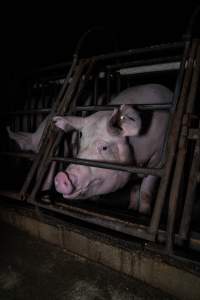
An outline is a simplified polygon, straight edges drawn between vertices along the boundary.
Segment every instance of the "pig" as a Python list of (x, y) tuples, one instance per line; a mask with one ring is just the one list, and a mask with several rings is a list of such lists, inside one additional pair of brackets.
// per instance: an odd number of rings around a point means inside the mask
[[(129, 88), (123, 91), (117, 96), (113, 98), (110, 104), (116, 104), (121, 105), (120, 108), (113, 111), (100, 111), (88, 117), (57, 116), (53, 118), (54, 125), (67, 132), (73, 129), (78, 130), (81, 137), (77, 158), (90, 159), (109, 162), (114, 162), (142, 167), (150, 167), (155, 168), (158, 164), (160, 160), (168, 121), (168, 112), (161, 110), (153, 112), (150, 119), (146, 120), (145, 114), (140, 113), (133, 107), (135, 103), (140, 104), (156, 103), (160, 104), (171, 103), (172, 99), (172, 92), (164, 86), (157, 84), (147, 84)], [(127, 172), (70, 164), (65, 171), (62, 171), (57, 174), (54, 180), (56, 191), (62, 194), (65, 199), (84, 199), (113, 192), (125, 186), (131, 175)], [(151, 210), (151, 205), (158, 178), (151, 175), (147, 175), (142, 180), (141, 186), (134, 184), (130, 193), (129, 209), (137, 210), (141, 213), (148, 214)], [(47, 122), (47, 116), (34, 133), (22, 132), (12, 132), (9, 127), (7, 128), (10, 138), (16, 141), (22, 151), (32, 151), (36, 153), (39, 151), (41, 137)], [(42, 190), (49, 189), (52, 182), (52, 168), (55, 173), (55, 162), (53, 162), (48, 175), (43, 186)], [(73, 143), (72, 147), (75, 155), (75, 144)], [(65, 151), (66, 156), (69, 151)]]
[[(80, 143), (77, 158), (82, 159), (90, 159), (100, 161), (109, 162), (142, 167), (156, 168), (160, 161), (169, 117), (169, 113), (164, 110), (156, 110), (151, 113), (151, 118), (145, 118), (145, 113), (143, 114), (134, 108), (134, 104), (147, 104), (153, 103), (160, 104), (171, 103), (173, 94), (167, 87), (157, 84), (146, 84), (129, 88), (123, 91), (110, 102), (110, 104), (118, 104), (120, 108), (113, 111), (99, 111), (87, 117), (66, 116), (57, 116), (53, 118), (54, 125), (66, 132), (72, 129), (77, 129), (80, 133)], [(122, 171), (113, 170), (73, 164), (70, 164), (64, 171), (60, 171), (55, 177), (54, 181), (57, 192), (62, 194), (65, 199), (87, 199), (96, 196), (114, 192), (126, 185), (130, 178), (130, 173)], [(130, 194), (129, 208), (144, 214), (151, 214), (152, 202), (158, 180), (158, 177), (151, 175), (146, 175), (139, 186), (133, 184)]]

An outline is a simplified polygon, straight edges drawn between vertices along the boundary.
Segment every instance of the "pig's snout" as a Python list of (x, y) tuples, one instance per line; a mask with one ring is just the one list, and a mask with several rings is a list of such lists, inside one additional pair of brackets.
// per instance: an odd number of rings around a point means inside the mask
[(56, 176), (54, 180), (56, 191), (64, 195), (71, 195), (69, 194), (73, 193), (74, 187), (72, 183), (68, 174), (68, 173), (63, 172), (59, 172)]

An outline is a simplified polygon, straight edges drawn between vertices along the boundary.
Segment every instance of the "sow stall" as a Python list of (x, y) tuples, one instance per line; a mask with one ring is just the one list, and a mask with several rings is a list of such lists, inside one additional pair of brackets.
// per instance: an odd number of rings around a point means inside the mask
[[(27, 75), (23, 83), (23, 87), (26, 91), (20, 100), (15, 101), (13, 110), (2, 113), (1, 131), (5, 141), (1, 146), (0, 159), (4, 177), (1, 182), (1, 188), (0, 193), (2, 198), (13, 199), (20, 204), (35, 206), (38, 212), (43, 211), (55, 213), (81, 221), (83, 225), (89, 224), (123, 234), (125, 240), (128, 235), (146, 242), (151, 242), (155, 251), (183, 261), (199, 264), (196, 254), (200, 251), (200, 243), (199, 222), (194, 218), (198, 207), (200, 168), (200, 139), (199, 98), (200, 41), (196, 39), (186, 39), (184, 41), (101, 55), (89, 58), (79, 59), (76, 52), (72, 63), (53, 66), (39, 70)], [(135, 106), (138, 110), (148, 115), (155, 110), (169, 110), (170, 117), (161, 159), (158, 168), (148, 168), (82, 159), (78, 159), (72, 155), (64, 156), (64, 136), (62, 132), (55, 128), (52, 122), (52, 117), (58, 115), (73, 115), (86, 116), (94, 112), (104, 110), (113, 110), (114, 106), (108, 104), (112, 96), (131, 86), (150, 82), (162, 84), (170, 88), (173, 92), (173, 102), (168, 104), (160, 105), (154, 103)], [(145, 216), (127, 209), (127, 187), (110, 195), (101, 196), (93, 201), (72, 201), (63, 199), (55, 191), (53, 182), (48, 190), (42, 190), (47, 175), (53, 166), (54, 173), (66, 167), (70, 163), (91, 166), (128, 172), (141, 178), (149, 173), (160, 178), (151, 215)], [(33, 132), (42, 120), (48, 116), (48, 121), (42, 137), (39, 153), (35, 154), (19, 151), (9, 139), (5, 132), (5, 126), (10, 125), (13, 131), (26, 131)], [(67, 139), (73, 143), (78, 143), (78, 135), (70, 134)]]

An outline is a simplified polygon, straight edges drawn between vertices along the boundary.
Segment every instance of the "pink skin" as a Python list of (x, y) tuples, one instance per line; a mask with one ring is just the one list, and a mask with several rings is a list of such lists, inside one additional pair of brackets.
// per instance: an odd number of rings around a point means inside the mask
[[(168, 121), (168, 112), (159, 110), (154, 112), (148, 128), (139, 134), (141, 126), (141, 121), (140, 116), (137, 111), (127, 104), (168, 103), (172, 100), (172, 92), (167, 88), (158, 84), (147, 84), (129, 88), (123, 91), (112, 100), (110, 104), (123, 104), (119, 111), (109, 112), (99, 112), (86, 118), (78, 117), (55, 117), (53, 120), (57, 127), (65, 131), (76, 129), (82, 132), (82, 136), (80, 146), (80, 150), (77, 156), (79, 158), (133, 165), (154, 168), (159, 164)], [(74, 199), (77, 198), (86, 198), (115, 191), (125, 185), (129, 179), (129, 174), (125, 172), (75, 165), (71, 165), (63, 172), (59, 172), (55, 178), (55, 186), (58, 192), (62, 194), (66, 198)], [(130, 203), (129, 207), (144, 213), (150, 212), (153, 197), (158, 178), (154, 176), (148, 175), (143, 178), (140, 187), (133, 186), (130, 196)], [(45, 126), (46, 118), (41, 124), (35, 133), (13, 132), (7, 128), (10, 138), (16, 141), (22, 150), (30, 150), (36, 152), (39, 150), (41, 136)], [(52, 181), (47, 177), (47, 183)], [(55, 175), (52, 173), (51, 178)], [(71, 141), (72, 146), (74, 141)]]
[[(77, 157), (83, 159), (87, 159), (110, 162), (117, 162), (123, 164), (132, 163), (132, 159), (129, 145), (126, 141), (126, 137), (128, 134), (130, 118), (127, 123), (124, 117), (122, 122), (120, 123), (121, 129), (119, 134), (119, 127), (115, 133), (112, 123), (116, 122), (119, 113), (116, 109), (114, 112), (99, 112), (87, 118), (65, 117), (67, 118), (57, 117), (54, 118), (55, 125), (65, 130), (65, 126), (76, 126), (81, 129), (82, 135), (80, 146), (80, 150)], [(72, 164), (63, 172), (59, 172), (54, 181), (56, 190), (60, 193), (62, 193), (64, 198), (75, 199), (83, 199), (102, 194), (113, 192), (122, 187), (128, 182), (130, 174), (126, 172), (105, 169)], [(139, 133), (140, 120), (136, 111), (131, 108), (131, 112), (134, 113), (134, 124), (131, 124), (131, 135)], [(122, 108), (122, 109), (127, 111), (127, 106)]]

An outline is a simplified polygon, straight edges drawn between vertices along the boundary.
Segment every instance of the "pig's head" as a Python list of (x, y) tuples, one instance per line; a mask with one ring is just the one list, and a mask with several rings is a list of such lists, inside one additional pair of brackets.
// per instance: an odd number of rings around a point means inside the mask
[[(53, 121), (57, 127), (65, 131), (68, 131), (73, 128), (78, 130), (80, 134), (80, 145), (77, 158), (95, 160), (107, 162), (115, 162), (121, 164), (129, 164), (133, 162), (133, 156), (131, 148), (128, 142), (128, 137), (138, 135), (141, 127), (141, 120), (138, 112), (129, 105), (122, 105), (119, 110), (115, 108), (114, 112), (108, 111), (98, 112), (88, 117), (54, 117)], [(58, 173), (55, 178), (55, 187), (57, 191), (62, 194), (64, 198), (73, 199), (83, 199), (102, 194), (113, 192), (122, 187), (128, 182), (129, 177), (129, 173), (127, 172), (113, 170), (80, 165), (70, 164), (65, 171)]]

